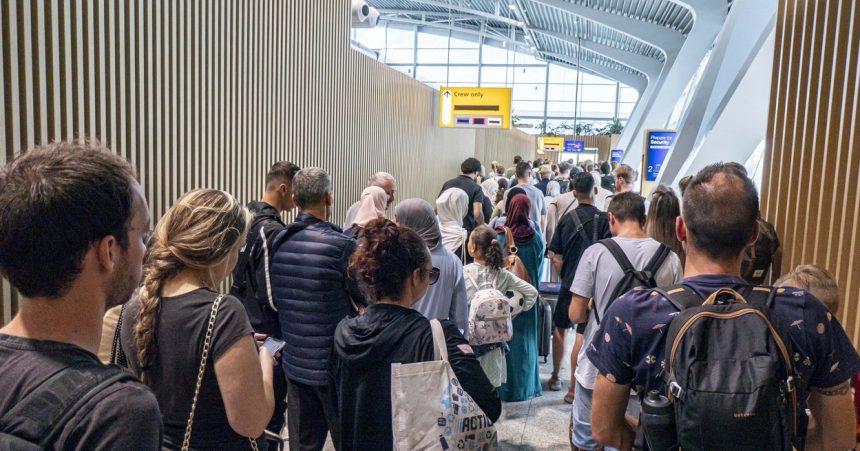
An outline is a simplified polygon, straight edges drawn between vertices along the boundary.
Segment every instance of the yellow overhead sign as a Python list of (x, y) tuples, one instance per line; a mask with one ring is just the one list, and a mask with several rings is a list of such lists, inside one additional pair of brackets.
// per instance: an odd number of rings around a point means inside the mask
[(563, 136), (540, 136), (539, 139), (538, 146), (540, 150), (545, 151), (562, 151), (564, 148), (564, 144), (565, 140)]
[(439, 126), (445, 128), (511, 128), (511, 88), (478, 88), (456, 87), (441, 87), (440, 94)]

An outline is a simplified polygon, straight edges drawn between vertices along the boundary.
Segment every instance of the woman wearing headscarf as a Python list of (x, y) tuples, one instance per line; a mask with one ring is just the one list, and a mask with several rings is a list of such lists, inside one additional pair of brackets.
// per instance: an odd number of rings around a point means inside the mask
[(360, 198), (358, 210), (352, 225), (344, 231), (344, 234), (353, 238), (357, 238), (361, 230), (372, 220), (384, 217), (388, 199), (387, 193), (381, 188), (377, 186), (369, 186), (363, 190)]
[(468, 263), (471, 261), (466, 254), (466, 246), (467, 232), (463, 225), (463, 220), (467, 213), (469, 206), (469, 198), (466, 192), (458, 188), (450, 188), (442, 193), (436, 200), (436, 206), (439, 222), (442, 242), (443, 246), (458, 256), (463, 264)]
[(463, 264), (460, 258), (443, 245), (440, 227), (435, 214), (429, 203), (422, 199), (412, 198), (400, 202), (395, 209), (395, 221), (399, 226), (413, 229), (422, 239), (429, 248), (433, 267), (438, 269), (440, 273), (437, 283), (429, 286), (427, 292), (412, 307), (429, 319), (449, 320), (455, 323), (464, 334), (467, 330), (468, 314), (468, 305), (463, 270)]
[[(511, 351), (506, 355), (507, 375), (507, 382), (499, 388), (500, 397), (503, 401), (512, 402), (528, 400), (540, 395), (541, 391), (538, 363), (538, 308), (532, 308), (519, 314), (513, 321), (513, 338), (508, 344)], [(514, 245), (517, 249), (516, 254), (521, 260), (527, 271), (533, 286), (538, 289), (542, 269), (545, 245), (542, 235), (536, 232), (529, 218), (530, 201), (525, 194), (511, 193), (504, 227), (510, 229), (514, 243), (506, 243), (504, 229), (497, 230), (500, 242), (507, 254)]]
[(485, 220), (489, 220), (493, 213), (494, 205), (493, 200), (496, 196), (496, 192), (499, 190), (499, 186), (498, 182), (492, 179), (487, 179), (480, 184), (484, 195), (482, 205), (483, 213)]

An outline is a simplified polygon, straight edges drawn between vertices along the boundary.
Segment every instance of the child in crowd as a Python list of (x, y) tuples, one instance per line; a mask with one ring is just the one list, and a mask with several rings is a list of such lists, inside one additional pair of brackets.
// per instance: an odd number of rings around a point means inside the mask
[[(473, 259), (473, 263), (466, 265), (464, 271), (467, 293), (467, 299), (471, 301), (479, 290), (492, 287), (506, 294), (512, 290), (522, 295), (524, 304), (523, 311), (532, 308), (538, 296), (538, 292), (534, 287), (503, 268), (503, 252), (495, 231), (486, 225), (480, 225), (471, 233), (468, 244), (468, 251)], [(505, 343), (494, 343), (475, 347), (475, 353), (483, 369), (494, 387), (498, 387), (506, 382), (507, 369), (504, 351)]]
[[(840, 307), (838, 285), (834, 277), (827, 269), (815, 264), (807, 264), (798, 266), (777, 280), (774, 286), (781, 287), (788, 286), (803, 289), (810, 293), (822, 302), (828, 309), (832, 315), (836, 316)], [(822, 450), (820, 432), (815, 420), (811, 417), (807, 435), (806, 450)], [(854, 396), (856, 409), (857, 437), (860, 443), (860, 398), (858, 394), (860, 390), (860, 374), (854, 378)]]

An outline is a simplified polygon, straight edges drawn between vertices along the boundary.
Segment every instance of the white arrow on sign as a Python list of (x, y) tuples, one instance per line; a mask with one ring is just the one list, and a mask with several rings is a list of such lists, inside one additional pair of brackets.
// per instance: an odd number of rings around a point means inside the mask
[(451, 125), (452, 121), (452, 92), (449, 90), (444, 90), (442, 96), (443, 94), (443, 102), (441, 116), (442, 114), (442, 120), (444, 125)]

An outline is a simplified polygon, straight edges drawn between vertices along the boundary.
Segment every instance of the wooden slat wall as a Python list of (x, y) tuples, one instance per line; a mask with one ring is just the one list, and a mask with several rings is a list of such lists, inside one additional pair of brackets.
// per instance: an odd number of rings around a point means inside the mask
[[(437, 92), (349, 48), (349, 1), (226, 0), (167, 2), (140, 0), (5, 0), (0, 3), (0, 103), (0, 166), (35, 144), (82, 136), (96, 137), (130, 161), (138, 171), (154, 217), (158, 218), (181, 193), (202, 186), (227, 190), (245, 202), (259, 197), (266, 169), (275, 161), (286, 159), (301, 165), (327, 168), (334, 180), (336, 223), (359, 194), (370, 174), (383, 169), (398, 177), (398, 198), (423, 197), (432, 201), (443, 181), (457, 173), (461, 161), (470, 156), (508, 162), (516, 153), (532, 159), (535, 138), (513, 130), (441, 130), (436, 126)], [(0, 323), (8, 322), (15, 311), (18, 299), (9, 284), (0, 279)]]
[(763, 215), (774, 223), (782, 240), (785, 253), (783, 268), (784, 272), (799, 264), (816, 263), (826, 267), (836, 275), (840, 287), (842, 304), (839, 317), (855, 344), (860, 344), (860, 255), (858, 248), (860, 200), (856, 175), (860, 162), (860, 142), (857, 138), (860, 115), (858, 57), (860, 53), (860, 0), (782, 0), (778, 6), (771, 100), (762, 195)]

